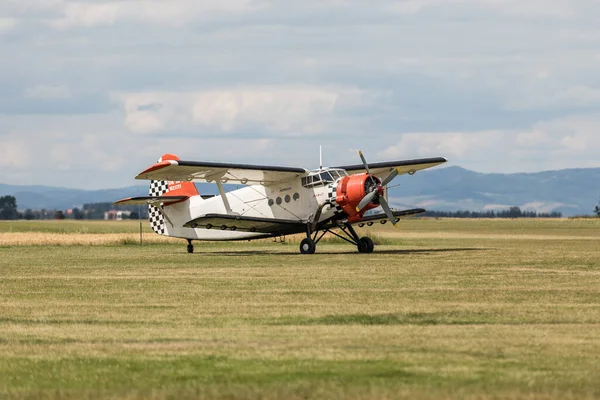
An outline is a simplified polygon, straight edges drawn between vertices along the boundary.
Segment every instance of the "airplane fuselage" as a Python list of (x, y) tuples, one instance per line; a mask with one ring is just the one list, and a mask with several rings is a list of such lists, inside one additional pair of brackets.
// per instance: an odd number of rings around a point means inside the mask
[[(301, 179), (297, 179), (270, 186), (256, 185), (247, 186), (225, 193), (228, 202), (223, 201), (221, 194), (204, 200), (199, 196), (192, 197), (185, 201), (164, 208), (165, 215), (169, 218), (171, 223), (166, 221), (168, 236), (199, 240), (239, 240), (273, 236), (260, 233), (225, 230), (215, 227), (211, 229), (182, 227), (185, 223), (207, 214), (227, 214), (263, 218), (272, 218), (288, 220), (299, 220), (307, 223), (313, 221), (317, 215), (320, 222), (333, 216), (336, 211), (335, 206), (330, 205), (332, 194), (341, 177), (335, 176), (329, 181), (319, 181), (314, 184), (305, 185)], [(341, 176), (345, 171), (337, 170)], [(231, 209), (227, 211), (226, 202)]]

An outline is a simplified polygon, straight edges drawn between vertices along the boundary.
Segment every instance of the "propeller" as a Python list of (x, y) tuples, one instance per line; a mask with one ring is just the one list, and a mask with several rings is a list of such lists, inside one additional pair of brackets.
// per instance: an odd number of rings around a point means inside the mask
[(376, 201), (380, 204), (388, 218), (394, 227), (397, 227), (397, 220), (383, 195), (383, 187), (387, 186), (398, 174), (398, 170), (394, 169), (380, 184), (377, 183), (370, 171), (365, 158), (361, 151), (359, 151), (359, 155), (362, 161), (370, 180), (373, 184), (369, 185), (367, 189), (367, 193), (359, 203), (356, 209), (359, 212), (372, 202)]

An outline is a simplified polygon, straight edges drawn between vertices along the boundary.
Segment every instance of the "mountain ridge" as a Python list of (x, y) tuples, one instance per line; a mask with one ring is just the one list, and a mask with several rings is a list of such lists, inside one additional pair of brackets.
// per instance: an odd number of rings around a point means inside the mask
[[(459, 166), (450, 166), (418, 172), (413, 176), (401, 176), (394, 180), (389, 191), (389, 198), (391, 205), (397, 208), (423, 207), (431, 210), (450, 211), (466, 210), (477, 211), (492, 209), (496, 210), (517, 205), (525, 210), (544, 212), (558, 211), (567, 216), (591, 214), (600, 196), (600, 168), (573, 168), (530, 173), (524, 172), (504, 174), (500, 173), (484, 173), (468, 170)], [(0, 183), (0, 196), (9, 195), (15, 196), (19, 210), (32, 209), (68, 209), (81, 206), (86, 203), (109, 202), (122, 198), (147, 194), (147, 186), (139, 185), (117, 188), (90, 190), (57, 187), (41, 185), (9, 185)], [(217, 187), (212, 184), (201, 183), (197, 185), (201, 194), (217, 194)], [(225, 185), (227, 190), (235, 189), (237, 185)]]

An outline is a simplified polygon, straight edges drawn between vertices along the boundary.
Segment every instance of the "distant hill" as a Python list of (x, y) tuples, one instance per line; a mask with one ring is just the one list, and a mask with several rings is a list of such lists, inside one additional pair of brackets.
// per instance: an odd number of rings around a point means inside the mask
[[(487, 174), (474, 172), (458, 167), (448, 167), (422, 171), (413, 176), (401, 176), (394, 180), (389, 195), (390, 202), (394, 207), (401, 208), (419, 206), (427, 209), (443, 211), (501, 209), (505, 207), (518, 206), (525, 210), (534, 210), (540, 212), (558, 211), (567, 216), (591, 214), (600, 197), (600, 168), (588, 169), (572, 169), (523, 174)], [(41, 186), (16, 186), (0, 184), (0, 195), (15, 195), (19, 209), (67, 209), (81, 206), (85, 203), (108, 202), (131, 196), (147, 195), (147, 186), (135, 186), (117, 189), (91, 190), (83, 190)], [(217, 194), (216, 186), (212, 184), (198, 184), (201, 194)], [(235, 189), (235, 185), (225, 185), (227, 190)]]
[(407, 206), (418, 206), (433, 210), (453, 211), (458, 210), (498, 210), (504, 207), (517, 206), (524, 210), (532, 210), (540, 212), (558, 211), (567, 216), (592, 214), (600, 198), (600, 168), (586, 169), (571, 169), (533, 173), (501, 174), (487, 174), (474, 172), (458, 167), (449, 167), (423, 171), (412, 177), (399, 177), (392, 183), (399, 186), (390, 190), (389, 196), (391, 205), (401, 208)]
[[(0, 196), (9, 195), (15, 196), (17, 200), (17, 205), (19, 210), (32, 209), (51, 209), (64, 210), (76, 207), (80, 207), (84, 204), (89, 203), (110, 202), (128, 197), (148, 195), (148, 186), (136, 186), (114, 189), (92, 190), (85, 190), (43, 186), (25, 186), (0, 184)], [(218, 190), (210, 184), (198, 184), (197, 186), (202, 194), (217, 194)], [(234, 185), (223, 185), (228, 190), (235, 189)]]
[(19, 186), (0, 184), (0, 195), (12, 195), (16, 197), (19, 210), (32, 209), (59, 209), (63, 210), (81, 206), (86, 203), (105, 202), (134, 195), (142, 195), (146, 190), (142, 187), (135, 186), (126, 188), (118, 189), (92, 190), (94, 191), (43, 186)]

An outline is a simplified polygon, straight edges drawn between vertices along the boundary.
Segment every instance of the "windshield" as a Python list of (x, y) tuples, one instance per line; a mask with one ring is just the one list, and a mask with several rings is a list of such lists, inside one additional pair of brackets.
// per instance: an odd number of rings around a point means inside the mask
[(347, 176), (347, 173), (343, 170), (328, 170), (324, 171), (314, 171), (310, 173), (313, 174), (302, 179), (302, 185), (308, 188), (333, 182), (342, 177)]
[(320, 175), (322, 181), (326, 182), (330, 182), (334, 180), (330, 174), (330, 173), (326, 171), (327, 172), (322, 172)]

